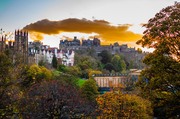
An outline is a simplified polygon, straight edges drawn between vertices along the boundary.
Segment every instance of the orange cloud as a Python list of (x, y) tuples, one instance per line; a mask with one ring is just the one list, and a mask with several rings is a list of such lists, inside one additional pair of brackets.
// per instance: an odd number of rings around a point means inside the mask
[(35, 41), (43, 40), (43, 34), (38, 32), (30, 32), (30, 38)]
[[(128, 29), (131, 25), (130, 24), (118, 25), (119, 26), (111, 25), (112, 24), (107, 21), (103, 20), (89, 20), (85, 19), (69, 18), (70, 19), (66, 19), (57, 21), (51, 21), (47, 19), (44, 19), (28, 25), (23, 28), (25, 30), (29, 30), (27, 31), (33, 32), (51, 35), (54, 34), (59, 34), (63, 32), (76, 32), (85, 33), (89, 34), (94, 33), (98, 34), (98, 37), (102, 39), (103, 39), (104, 43), (103, 44), (107, 42), (118, 42), (116, 41), (130, 42), (134, 41), (134, 42), (140, 39), (141, 39), (142, 35), (140, 34), (133, 33), (132, 31), (128, 31)], [(42, 40), (42, 37), (41, 38)]]

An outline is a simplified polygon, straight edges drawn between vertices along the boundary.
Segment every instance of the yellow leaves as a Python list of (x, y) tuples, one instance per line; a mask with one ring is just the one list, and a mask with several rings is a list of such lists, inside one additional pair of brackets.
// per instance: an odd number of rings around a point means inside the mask
[(37, 75), (42, 73), (41, 69), (36, 65), (32, 65), (32, 67), (31, 65), (28, 71), (28, 75), (33, 77), (32, 78), (32, 80), (33, 78), (34, 80)]
[(42, 75), (43, 75), (45, 79), (51, 79), (52, 75), (52, 72), (46, 68), (45, 67), (41, 67)]
[(138, 117), (145, 118), (150, 118), (149, 113), (151, 114), (152, 113), (151, 106), (150, 102), (146, 100), (142, 99), (142, 98), (135, 95), (131, 95), (112, 92), (107, 92), (109, 93), (105, 93), (105, 94), (98, 97), (96, 99), (98, 106), (98, 112), (101, 112), (100, 116), (103, 118), (117, 118), (121, 117), (136, 118), (140, 118)]
[(102, 74), (102, 72), (97, 70), (89, 70), (88, 73), (89, 79), (93, 78), (93, 75), (96, 74)]
[(44, 67), (40, 67), (37, 65), (31, 65), (27, 72), (29, 77), (30, 77), (34, 80), (39, 79), (51, 79), (52, 75), (52, 72), (46, 68)]

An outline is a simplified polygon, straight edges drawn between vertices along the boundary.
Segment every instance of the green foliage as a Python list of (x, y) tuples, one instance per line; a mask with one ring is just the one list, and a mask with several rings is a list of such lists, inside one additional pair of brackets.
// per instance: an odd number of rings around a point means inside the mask
[(8, 56), (4, 53), (0, 52), (0, 118), (6, 118), (6, 117), (8, 114), (9, 112), (11, 115), (12, 111), (12, 108), (9, 106), (11, 105), (10, 96), (6, 93), (10, 91), (6, 90), (9, 88), (7, 87), (10, 87), (12, 83), (11, 80), (11, 74), (10, 76), (11, 72), (12, 68), (11, 69), (12, 64), (11, 61)]
[(79, 79), (78, 78), (78, 82), (77, 82), (79, 87), (83, 87), (82, 86), (86, 81), (87, 80)]
[(4, 119), (13, 117), (13, 113), (14, 115), (17, 111), (18, 113), (18, 107), (17, 109), (18, 102), (21, 97), (22, 92), (21, 91), (19, 85), (21, 82), (23, 78), (21, 74), (22, 73), (24, 69), (24, 65), (22, 63), (20, 64), (16, 62), (13, 63), (12, 59), (11, 61), (11, 54), (9, 54), (6, 52), (7, 54), (0, 52), (0, 118)]
[(55, 53), (53, 56), (52, 63), (52, 67), (56, 69), (57, 69), (57, 64), (58, 66), (56, 55), (55, 57)]
[(74, 76), (78, 77), (81, 76), (80, 68), (76, 66), (70, 66), (72, 67), (67, 67), (67, 72), (65, 73), (67, 73)]
[(57, 70), (53, 70), (52, 73), (54, 77), (60, 76), (60, 74), (61, 72)]
[(98, 64), (97, 61), (97, 60), (92, 57), (88, 56), (81, 56), (83, 57), (79, 58), (79, 62), (78, 62), (77, 66), (79, 66), (81, 70), (90, 69), (97, 69)]
[(104, 69), (105, 69), (111, 72), (112, 70), (116, 70), (115, 69), (112, 63), (107, 63), (106, 65), (105, 63)]
[(132, 65), (134, 64), (132, 60), (131, 60), (129, 64), (129, 67), (127, 68), (131, 69), (135, 66)]
[(153, 103), (154, 108), (156, 116), (165, 117), (167, 118), (172, 117), (176, 117), (176, 116), (178, 113), (180, 103), (179, 99), (180, 95), (179, 90), (180, 82), (179, 84), (180, 74), (180, 63), (169, 57), (154, 53), (150, 54), (144, 59), (144, 62), (150, 67), (143, 71), (141, 75), (142, 75), (141, 79), (138, 83), (138, 86), (141, 87), (142, 93), (143, 96), (150, 99)]
[(79, 67), (78, 66), (74, 66), (68, 67), (64, 65), (59, 65), (57, 69), (58, 69), (58, 71), (71, 75), (76, 76), (74, 77), (78, 77), (81, 76), (81, 72)]
[(126, 65), (124, 60), (118, 55), (114, 55), (112, 58), (111, 63), (113, 64), (115, 72), (116, 71), (117, 72), (121, 72), (126, 70)]
[(111, 53), (106, 50), (103, 50), (102, 52), (97, 55), (100, 57), (101, 57), (101, 62), (104, 64), (110, 63), (111, 61), (112, 56)]
[(88, 79), (88, 71), (92, 69), (96, 70), (97, 68), (98, 70), (98, 65), (99, 65), (98, 61), (94, 58), (89, 56), (84, 56), (84, 55), (80, 57), (79, 57), (76, 62), (76, 66), (79, 67), (81, 74), (80, 73), (81, 77), (81, 78), (85, 78)]
[(65, 65), (62, 64), (58, 65), (58, 66), (57, 70), (62, 72), (66, 72), (67, 71), (67, 67)]
[(46, 62), (44, 60), (40, 60), (38, 63), (39, 66), (45, 66), (46, 64)]
[(0, 53), (0, 76), (1, 80), (8, 77), (9, 74), (11, 69), (12, 63), (12, 62), (6, 54), (2, 53)]
[(58, 80), (62, 82), (67, 83), (76, 87), (78, 87), (78, 78), (75, 76), (65, 73), (59, 72), (59, 74), (54, 76), (53, 78), (54, 80)]
[(180, 88), (180, 81), (179, 83), (180, 75), (180, 31), (180, 21), (179, 23), (180, 17), (180, 3), (176, 2), (175, 5), (166, 7), (156, 14), (154, 18), (151, 18), (145, 26), (146, 28), (143, 38), (136, 43), (140, 43), (143, 47), (145, 46), (156, 49), (154, 51), (154, 52), (146, 56), (143, 62), (149, 66), (141, 73), (141, 77), (139, 83), (138, 81), (138, 85), (141, 89), (141, 94), (145, 97), (149, 99), (153, 102), (154, 112), (156, 117), (161, 118), (175, 118), (179, 115), (180, 109), (180, 100), (179, 102), (180, 94), (179, 92)]
[(82, 95), (86, 98), (91, 101), (95, 101), (96, 98), (99, 93), (98, 90), (98, 88), (95, 81), (93, 79), (89, 79), (82, 85), (81, 89), (82, 91)]

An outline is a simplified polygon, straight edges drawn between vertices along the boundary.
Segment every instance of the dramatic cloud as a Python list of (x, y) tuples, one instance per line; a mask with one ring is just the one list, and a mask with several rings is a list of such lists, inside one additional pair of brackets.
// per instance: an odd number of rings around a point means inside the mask
[[(90, 34), (93, 33), (97, 33), (100, 39), (101, 38), (103, 41), (108, 42), (115, 42), (119, 41), (128, 42), (136, 41), (141, 38), (141, 36), (140, 34), (136, 34), (130, 31), (128, 31), (128, 29), (131, 25), (130, 24), (118, 25), (117, 26), (113, 25), (107, 21), (103, 20), (90, 20), (84, 19), (68, 18), (70, 19), (66, 19), (58, 21), (51, 21), (47, 19), (44, 19), (28, 25), (23, 28), (25, 30), (27, 30), (31, 32), (32, 34), (35, 33), (34, 36), (38, 38), (42, 39), (42, 34), (46, 34), (50, 35), (55, 34), (59, 34), (63, 32), (77, 32)], [(39, 33), (38, 35), (36, 34)]]
[(43, 35), (41, 33), (37, 32), (32, 31), (34, 32), (30, 32), (30, 38), (34, 40), (43, 40)]

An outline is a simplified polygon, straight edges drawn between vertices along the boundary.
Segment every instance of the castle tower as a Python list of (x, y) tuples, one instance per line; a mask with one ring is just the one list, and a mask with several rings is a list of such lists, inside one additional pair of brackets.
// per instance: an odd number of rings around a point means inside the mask
[(21, 54), (23, 58), (23, 62), (27, 64), (28, 62), (28, 32), (24, 31), (18, 31), (20, 30), (16, 31), (15, 32), (15, 43), (14, 50), (15, 54)]
[(3, 37), (1, 37), (0, 46), (0, 50), (1, 52), (5, 50), (6, 41), (6, 37), (1, 36)]

